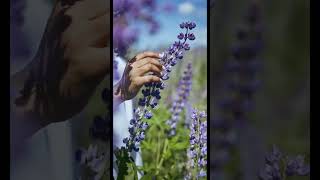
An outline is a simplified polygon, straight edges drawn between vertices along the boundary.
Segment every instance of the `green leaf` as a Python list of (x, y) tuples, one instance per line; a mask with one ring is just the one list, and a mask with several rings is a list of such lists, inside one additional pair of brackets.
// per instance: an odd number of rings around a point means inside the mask
[(134, 176), (134, 180), (138, 180), (138, 173), (137, 175), (138, 170), (135, 164), (135, 162), (131, 162), (133, 169)]
[(174, 148), (172, 149), (180, 150), (187, 149), (188, 143), (186, 142), (179, 142), (181, 143), (177, 143), (172, 146)]
[(152, 180), (152, 174), (151, 175), (150, 173), (145, 175), (140, 179), (143, 180)]

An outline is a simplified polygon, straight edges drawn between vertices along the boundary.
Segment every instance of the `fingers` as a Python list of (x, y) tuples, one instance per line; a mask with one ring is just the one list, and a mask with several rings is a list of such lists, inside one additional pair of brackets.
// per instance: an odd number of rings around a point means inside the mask
[(155, 65), (159, 68), (162, 69), (162, 66), (158, 59), (148, 57), (146, 58), (145, 58), (139, 61), (134, 62), (131, 66), (134, 68), (139, 68), (147, 64), (151, 64)]
[(152, 72), (159, 76), (161, 75), (161, 70), (162, 72), (161, 68), (160, 68), (153, 64), (149, 63), (150, 64), (145, 64), (145, 65), (139, 68), (135, 68), (132, 70), (132, 74), (133, 73), (138, 76), (142, 76), (146, 74), (147, 73)]
[(136, 84), (139, 86), (141, 86), (147, 83), (154, 82), (159, 82), (161, 81), (159, 77), (152, 75), (148, 75), (146, 76), (138, 77), (136, 81)]
[(160, 59), (159, 53), (152, 52), (150, 51), (146, 51), (148, 52), (144, 52), (139, 54), (135, 57), (136, 61), (142, 60), (143, 59), (147, 57), (153, 58), (157, 58)]

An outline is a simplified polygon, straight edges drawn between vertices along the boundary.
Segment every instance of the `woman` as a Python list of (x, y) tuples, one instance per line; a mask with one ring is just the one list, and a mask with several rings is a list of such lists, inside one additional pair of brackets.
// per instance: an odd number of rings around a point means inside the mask
[[(118, 148), (126, 145), (122, 142), (124, 138), (129, 136), (128, 128), (129, 126), (129, 122), (133, 116), (133, 112), (132, 103), (130, 99), (134, 98), (140, 89), (143, 84), (150, 82), (159, 82), (160, 78), (155, 75), (145, 75), (151, 72), (160, 75), (162, 70), (162, 66), (159, 62), (159, 54), (152, 52), (144, 52), (136, 56), (126, 65), (123, 59), (118, 56), (115, 60), (118, 66), (117, 71), (118, 74), (123, 74), (119, 82), (114, 81), (114, 106), (113, 125), (113, 149)], [(134, 154), (136, 165), (142, 165), (142, 159), (141, 161), (140, 151), (139, 153)], [(114, 176), (116, 177), (117, 171), (113, 169)]]
[[(37, 52), (31, 62), (20, 71), (12, 75), (10, 83), (11, 100), (10, 105), (10, 124), (11, 134), (10, 138), (11, 146), (11, 160), (19, 161), (35, 162), (34, 156), (30, 156), (31, 151), (18, 158), (18, 152), (31, 143), (27, 139), (38, 139), (39, 134), (35, 134), (49, 125), (58, 122), (63, 122), (73, 118), (83, 110), (96, 88), (105, 76), (110, 73), (110, 25), (110, 10), (107, 1), (103, 0), (84, 0), (80, 1), (64, 0), (56, 0)], [(116, 90), (114, 94), (115, 105), (119, 105), (125, 101), (133, 98), (144, 83), (159, 81), (159, 77), (153, 76), (144, 76), (145, 73), (152, 72), (159, 74), (162, 68), (156, 58), (159, 58), (157, 53), (148, 52), (139, 54), (132, 59), (125, 69), (124, 74), (120, 82), (115, 86)], [(40, 166), (31, 166), (26, 163), (18, 167), (23, 169), (29, 166), (32, 170), (23, 175), (24, 179), (34, 179), (32, 174), (43, 173)], [(58, 179), (56, 175), (44, 173), (41, 179)], [(45, 155), (38, 158), (53, 161)], [(62, 161), (54, 165), (57, 167), (61, 164), (67, 163)], [(10, 172), (14, 174), (16, 169), (13, 168)]]

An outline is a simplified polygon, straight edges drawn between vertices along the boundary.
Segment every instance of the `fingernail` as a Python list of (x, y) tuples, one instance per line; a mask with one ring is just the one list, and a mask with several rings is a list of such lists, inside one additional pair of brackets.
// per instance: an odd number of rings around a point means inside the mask
[(162, 64), (162, 69), (166, 69), (165, 68)]

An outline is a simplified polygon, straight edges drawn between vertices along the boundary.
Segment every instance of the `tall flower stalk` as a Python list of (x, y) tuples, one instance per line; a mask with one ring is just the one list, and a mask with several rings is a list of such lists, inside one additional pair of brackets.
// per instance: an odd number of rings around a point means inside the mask
[(173, 136), (176, 134), (176, 130), (177, 124), (179, 120), (181, 113), (183, 110), (186, 102), (189, 96), (191, 90), (192, 82), (192, 65), (190, 62), (187, 66), (187, 67), (179, 81), (177, 91), (177, 96), (175, 100), (172, 105), (171, 110), (170, 108), (171, 115), (170, 119), (167, 120), (167, 123), (170, 127), (170, 131), (168, 132), (169, 136)]
[(148, 83), (144, 85), (144, 89), (142, 91), (143, 97), (139, 98), (138, 103), (139, 107), (134, 110), (134, 118), (130, 122), (131, 127), (129, 129), (130, 137), (125, 138), (123, 141), (126, 145), (126, 147), (130, 152), (133, 150), (137, 152), (139, 149), (140, 142), (144, 139), (145, 132), (148, 127), (149, 126), (147, 122), (143, 121), (143, 118), (148, 119), (152, 119), (152, 114), (151, 109), (154, 109), (158, 104), (158, 102), (161, 98), (160, 91), (164, 89), (166, 85), (162, 82), (169, 79), (169, 75), (173, 68), (177, 63), (183, 59), (183, 53), (191, 48), (190, 47), (186, 40), (194, 40), (195, 38), (194, 34), (189, 32), (191, 30), (196, 27), (196, 24), (192, 22), (181, 23), (180, 26), (181, 29), (185, 29), (185, 33), (180, 33), (178, 36), (179, 41), (177, 41), (165, 51), (161, 54), (160, 63), (163, 65), (164, 69), (162, 72), (162, 77), (160, 78), (164, 81), (158, 83)]
[(219, 178), (219, 174), (223, 169), (224, 165), (228, 162), (229, 158), (230, 150), (235, 142), (237, 135), (235, 129), (248, 121), (248, 113), (253, 109), (253, 97), (260, 83), (257, 77), (257, 74), (260, 69), (260, 65), (259, 55), (262, 47), (262, 43), (260, 15), (260, 8), (258, 3), (252, 2), (245, 17), (245, 23), (237, 30), (236, 35), (237, 40), (231, 50), (232, 54), (231, 60), (227, 61), (224, 77), (226, 77), (224, 90), (225, 96), (218, 104), (221, 113), (219, 117), (215, 117), (212, 122), (213, 132), (213, 148), (215, 152), (212, 157), (213, 178)]
[[(158, 83), (149, 83), (145, 84), (142, 90), (142, 97), (138, 101), (138, 107), (134, 111), (133, 119), (130, 120), (130, 124), (129, 131), (130, 136), (123, 139), (124, 147), (119, 148), (115, 150), (115, 154), (117, 159), (116, 163), (117, 163), (120, 175), (122, 176), (126, 175), (127, 168), (123, 162), (122, 156), (126, 156), (133, 151), (139, 152), (140, 142), (145, 139), (145, 133), (149, 126), (147, 120), (152, 118), (152, 110), (158, 105), (158, 101), (162, 98), (161, 97), (160, 91), (164, 89), (166, 84), (163, 82), (169, 79), (169, 75), (173, 68), (177, 63), (183, 59), (184, 52), (190, 50), (190, 45), (186, 42), (195, 40), (194, 34), (190, 31), (196, 27), (196, 24), (193, 22), (184, 22), (179, 25), (181, 29), (185, 30), (185, 32), (181, 33), (177, 36), (178, 40), (166, 50), (160, 54), (160, 62), (164, 67), (161, 77), (162, 81)], [(128, 157), (126, 160), (128, 161)]]
[(187, 164), (188, 171), (187, 175), (185, 177), (186, 180), (193, 179), (198, 179), (201, 177), (205, 177), (207, 174), (207, 167), (206, 169), (207, 163), (207, 118), (206, 120), (207, 115), (206, 112), (194, 109), (192, 114), (191, 117), (192, 121), (190, 129), (190, 147), (188, 150), (188, 166)]

